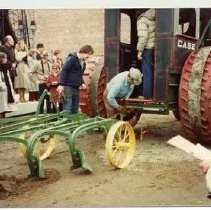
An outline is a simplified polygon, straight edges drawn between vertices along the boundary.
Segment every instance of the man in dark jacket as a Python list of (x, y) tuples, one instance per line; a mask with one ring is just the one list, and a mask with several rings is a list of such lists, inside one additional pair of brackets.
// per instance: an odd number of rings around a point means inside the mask
[(15, 71), (16, 65), (15, 58), (14, 47), (13, 49), (14, 45), (14, 40), (12, 36), (11, 35), (7, 35), (4, 40), (4, 42), (2, 46), (0, 46), (0, 52), (2, 52), (6, 54), (7, 55), (8, 63), (12, 64), (11, 65), (11, 68), (9, 72), (11, 80), (12, 80), (13, 87), (14, 89), (14, 79), (16, 75), (17, 77), (16, 69)]
[(60, 94), (63, 90), (64, 98), (64, 104), (63, 109), (67, 111), (69, 112), (67, 113), (73, 114), (78, 112), (79, 104), (79, 88), (83, 83), (83, 74), (86, 67), (85, 61), (94, 53), (93, 48), (89, 45), (84, 45), (78, 52), (70, 54), (69, 54), (63, 67), (60, 76), (60, 86), (57, 88)]
[(36, 58), (37, 60), (41, 60), (42, 59), (42, 55), (44, 51), (44, 44), (40, 43), (38, 43), (37, 46), (37, 53)]

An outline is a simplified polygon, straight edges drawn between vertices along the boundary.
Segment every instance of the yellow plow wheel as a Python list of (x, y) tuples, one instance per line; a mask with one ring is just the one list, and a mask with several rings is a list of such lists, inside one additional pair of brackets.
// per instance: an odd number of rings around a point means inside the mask
[[(51, 137), (47, 135), (45, 137), (39, 138), (39, 139), (36, 143), (33, 154), (34, 153), (36, 155), (41, 159), (39, 160), (44, 160), (44, 159), (48, 158), (54, 149), (55, 148), (56, 140), (54, 137)], [(26, 156), (26, 147), (25, 145), (20, 143), (18, 147), (19, 147), (20, 152), (22, 153), (25, 158)], [(21, 139), (25, 139), (27, 142), (27, 137), (28, 137), (27, 133), (24, 133), (19, 136)]]
[(133, 157), (135, 152), (135, 134), (133, 129), (131, 125), (128, 123), (124, 121), (120, 121), (116, 123), (115, 123), (110, 129), (107, 136), (106, 143), (106, 155), (110, 164), (115, 167), (118, 168), (125, 168), (129, 164)]

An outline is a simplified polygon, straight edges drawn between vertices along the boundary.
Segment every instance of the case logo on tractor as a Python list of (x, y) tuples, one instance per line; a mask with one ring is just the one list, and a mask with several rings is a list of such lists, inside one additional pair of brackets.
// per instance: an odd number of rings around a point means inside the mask
[(190, 50), (195, 50), (195, 44), (187, 41), (182, 40), (178, 40), (177, 42), (177, 46), (180, 48), (184, 48)]

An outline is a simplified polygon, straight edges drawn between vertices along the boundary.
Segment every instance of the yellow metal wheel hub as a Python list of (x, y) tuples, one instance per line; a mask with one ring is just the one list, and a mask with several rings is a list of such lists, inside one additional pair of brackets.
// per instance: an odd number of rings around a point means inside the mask
[[(48, 139), (44, 141), (43, 142), (43, 138), (39, 138), (37, 142), (36, 143), (33, 154), (37, 155), (40, 159), (41, 160), (43, 160), (49, 157), (53, 150), (54, 150), (56, 142), (56, 138), (52, 137), (48, 137)], [(26, 151), (27, 149), (25, 145), (20, 143), (19, 143), (18, 147), (20, 151), (23, 155), (25, 158), (26, 156)], [(27, 142), (27, 137), (28, 137), (27, 133), (24, 133), (18, 136), (22, 139), (25, 139)]]
[(133, 129), (131, 125), (128, 123), (124, 121), (120, 121), (116, 123), (115, 123), (110, 129), (107, 136), (106, 143), (106, 155), (110, 164), (115, 167), (118, 168), (124, 168), (128, 166), (134, 155), (135, 149), (135, 134)]

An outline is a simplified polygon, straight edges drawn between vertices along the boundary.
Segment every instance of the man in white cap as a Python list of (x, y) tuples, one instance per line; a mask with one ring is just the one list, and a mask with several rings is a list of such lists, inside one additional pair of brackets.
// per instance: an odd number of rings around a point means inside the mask
[(121, 113), (125, 114), (127, 110), (125, 107), (118, 104), (116, 99), (118, 98), (120, 99), (121, 98), (128, 99), (132, 93), (135, 85), (140, 85), (142, 81), (142, 76), (143, 76), (139, 69), (131, 67), (129, 71), (125, 71), (118, 74), (113, 78), (110, 81), (107, 85), (106, 89), (104, 92), (104, 101), (107, 111), (107, 117), (110, 117), (117, 113)]

